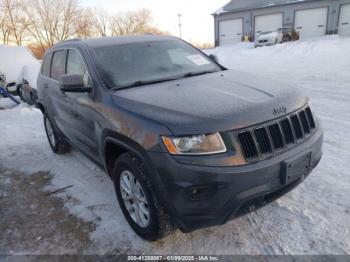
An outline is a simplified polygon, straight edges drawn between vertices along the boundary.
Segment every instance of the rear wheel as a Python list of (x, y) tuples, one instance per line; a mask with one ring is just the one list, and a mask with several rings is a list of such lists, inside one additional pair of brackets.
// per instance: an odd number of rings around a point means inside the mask
[(62, 154), (67, 152), (71, 149), (70, 148), (69, 144), (63, 140), (63, 138), (55, 128), (50, 117), (46, 114), (44, 114), (44, 124), (47, 137), (50, 146), (53, 152), (57, 154)]
[(119, 204), (126, 219), (133, 230), (142, 238), (149, 241), (155, 241), (165, 236), (174, 230), (175, 228), (170, 222), (170, 218), (165, 212), (156, 195), (150, 180), (144, 168), (144, 164), (137, 158), (128, 153), (125, 153), (116, 160), (113, 171), (113, 177), (115, 189)]

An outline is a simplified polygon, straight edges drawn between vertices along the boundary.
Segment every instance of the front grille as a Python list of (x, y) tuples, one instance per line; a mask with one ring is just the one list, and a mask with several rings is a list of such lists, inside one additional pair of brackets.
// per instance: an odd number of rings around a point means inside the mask
[(245, 132), (243, 132), (238, 135), (238, 139), (240, 142), (242, 150), (247, 160), (248, 159), (252, 159), (257, 157), (258, 155), (257, 149), (251, 133), (252, 132), (247, 131)]
[(276, 123), (269, 126), (268, 127), (268, 128), (270, 132), (274, 148), (276, 149), (280, 149), (284, 147), (284, 144), (282, 134), (280, 129), (278, 125)]
[(299, 117), (301, 121), (303, 128), (305, 134), (309, 134), (310, 132), (310, 128), (308, 122), (306, 118), (306, 115), (304, 111), (300, 111), (299, 113)]
[(263, 154), (272, 153), (272, 149), (269, 138), (268, 133), (265, 127), (263, 127), (254, 130), (254, 134), (256, 138), (258, 145), (259, 149), (260, 147), (260, 152)]
[(295, 140), (294, 138), (292, 128), (289, 119), (284, 119), (280, 122), (281, 124), (281, 125), (285, 139), (286, 144), (293, 144)]
[(310, 107), (307, 107), (305, 110), (307, 117), (308, 118), (311, 129), (314, 129), (316, 126), (312, 113)]
[(310, 108), (306, 107), (286, 117), (276, 120), (271, 123), (266, 123), (262, 125), (256, 126), (249, 129), (240, 131), (237, 135), (237, 139), (241, 147), (243, 155), (247, 161), (259, 160), (268, 157), (269, 155), (286, 151), (288, 147), (295, 145), (300, 142), (313, 132), (316, 127), (315, 121)]
[(297, 115), (293, 115), (292, 117), (291, 115), (291, 119), (293, 126), (296, 138), (299, 139), (301, 139), (303, 136), (303, 131), (302, 133), (301, 125), (299, 119)]

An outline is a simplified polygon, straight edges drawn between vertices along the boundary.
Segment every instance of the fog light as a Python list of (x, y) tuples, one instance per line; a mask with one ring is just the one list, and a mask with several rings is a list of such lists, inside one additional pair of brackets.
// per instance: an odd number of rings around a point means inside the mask
[(203, 200), (207, 199), (213, 195), (214, 191), (214, 187), (212, 186), (196, 186), (190, 188), (190, 199), (193, 200)]

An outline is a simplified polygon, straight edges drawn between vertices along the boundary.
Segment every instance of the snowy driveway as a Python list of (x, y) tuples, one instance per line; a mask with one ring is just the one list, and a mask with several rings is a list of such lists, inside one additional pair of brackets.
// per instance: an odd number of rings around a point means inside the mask
[[(246, 72), (256, 73), (289, 81), (300, 87), (311, 96), (311, 107), (321, 119), (325, 134), (323, 159), (317, 168), (306, 181), (293, 191), (275, 202), (255, 212), (221, 226), (200, 230), (187, 235), (177, 232), (156, 243), (150, 243), (143, 241), (134, 234), (125, 221), (118, 206), (112, 184), (105, 174), (76, 151), (63, 156), (58, 156), (51, 153), (45, 136), (40, 112), (32, 107), (21, 106), (14, 109), (0, 110), (1, 137), (0, 152), (0, 177), (18, 170), (22, 176), (33, 174), (37, 177), (39, 171), (49, 173), (52, 178), (50, 185), (44, 189), (50, 191), (68, 186), (73, 186), (58, 195), (68, 209), (62, 210), (73, 215), (80, 220), (74, 232), (80, 229), (90, 231), (90, 237), (84, 246), (78, 244), (66, 249), (67, 244), (76, 235), (75, 242), (83, 238), (78, 234), (66, 234), (55, 225), (56, 234), (65, 234), (61, 236), (62, 241), (48, 234), (37, 236), (36, 227), (27, 227), (35, 238), (37, 245), (28, 245), (19, 231), (14, 237), (19, 237), (13, 246), (0, 241), (0, 252), (55, 254), (60, 253), (78, 253), (82, 252), (97, 254), (115, 253), (178, 254), (350, 254), (350, 248), (350, 55), (350, 38), (326, 37), (322, 39), (305, 41), (257, 49), (253, 49), (250, 44), (241, 44), (209, 51), (218, 56), (220, 61), (227, 67)], [(34, 190), (38, 188), (33, 181), (26, 186)], [(13, 234), (10, 224), (5, 234)], [(81, 220), (89, 224), (80, 227)], [(7, 183), (12, 184), (11, 179), (6, 179)]]

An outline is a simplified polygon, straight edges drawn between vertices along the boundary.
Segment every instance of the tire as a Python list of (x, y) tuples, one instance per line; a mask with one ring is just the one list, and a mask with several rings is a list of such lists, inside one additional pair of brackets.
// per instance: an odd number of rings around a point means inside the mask
[[(128, 153), (123, 153), (115, 162), (113, 172), (113, 178), (115, 189), (119, 204), (126, 219), (134, 232), (142, 238), (149, 241), (155, 241), (160, 239), (171, 233), (176, 228), (170, 221), (169, 215), (165, 212), (154, 191), (154, 188), (147, 174), (142, 161)], [(134, 189), (125, 190), (127, 183), (128, 180), (130, 186), (133, 181)], [(131, 181), (127, 177), (131, 178), (134, 177)], [(137, 217), (137, 212), (139, 216), (139, 220)], [(131, 200), (123, 200), (127, 198)], [(130, 173), (133, 176), (129, 176)], [(134, 194), (131, 193), (133, 190)]]
[(49, 144), (53, 152), (57, 154), (62, 154), (66, 153), (70, 151), (70, 146), (63, 138), (56, 129), (52, 121), (48, 115), (44, 113), (44, 122), (45, 130)]

